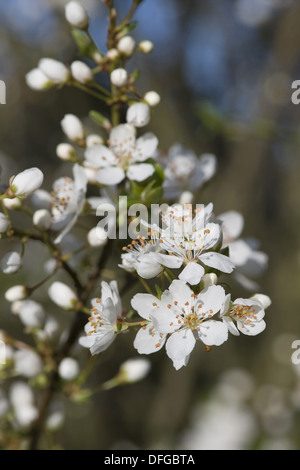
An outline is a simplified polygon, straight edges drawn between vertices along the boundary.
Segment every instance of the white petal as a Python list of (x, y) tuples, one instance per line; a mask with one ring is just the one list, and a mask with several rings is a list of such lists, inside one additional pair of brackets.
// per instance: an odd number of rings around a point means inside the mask
[(181, 317), (177, 318), (175, 314), (171, 309), (172, 308), (167, 308), (162, 306), (152, 311), (151, 316), (155, 329), (161, 333), (171, 333), (180, 327), (182, 323), (181, 321)]
[(114, 185), (119, 183), (125, 178), (125, 174), (123, 169), (118, 167), (109, 167), (107, 168), (101, 169), (97, 174), (97, 181), (105, 185)]
[(224, 303), (225, 299), (225, 291), (223, 287), (218, 285), (213, 285), (202, 291), (198, 294), (196, 309), (199, 304), (202, 306), (201, 311), (207, 315), (209, 314), (212, 315), (216, 314), (222, 307)]
[(135, 138), (135, 130), (133, 126), (126, 124), (121, 124), (112, 129), (110, 136), (110, 146), (113, 152), (117, 155), (122, 155), (130, 153), (134, 150)]
[(225, 243), (238, 238), (241, 234), (243, 230), (244, 226), (244, 218), (240, 212), (234, 211), (230, 211), (223, 213), (216, 218), (222, 221), (222, 227), (224, 239)]
[(224, 322), (227, 327), (229, 332), (235, 336), (239, 336), (240, 333), (239, 332), (235, 324), (231, 318), (229, 317), (225, 317), (224, 315), (223, 320)]
[(218, 346), (224, 343), (228, 338), (228, 330), (226, 326), (223, 322), (213, 320), (209, 320), (204, 322), (200, 325), (200, 329), (198, 333), (199, 339), (203, 341), (204, 344), (210, 346), (214, 346), (212, 345)]
[(158, 307), (155, 307), (160, 304), (160, 301), (154, 296), (150, 294), (146, 294), (140, 293), (142, 294), (137, 294), (132, 298), (131, 303), (132, 308), (137, 311), (140, 316), (145, 319), (149, 320), (149, 317), (154, 309)]
[(151, 322), (147, 325), (139, 330), (136, 336), (133, 344), (135, 348), (141, 354), (150, 354), (158, 351), (162, 348), (164, 344), (166, 339), (166, 335), (162, 335), (155, 331)]
[(190, 288), (184, 281), (180, 280), (174, 280), (171, 284), (169, 288), (169, 290), (171, 294), (173, 302), (176, 301), (178, 302), (178, 307), (180, 308), (184, 307), (186, 302), (190, 300), (193, 293), (193, 292)]
[(153, 256), (160, 264), (168, 268), (173, 269), (180, 268), (182, 265), (182, 259), (176, 256), (162, 254), (160, 253), (154, 253)]
[(156, 258), (152, 256), (154, 254), (151, 253), (140, 256), (137, 263), (136, 268), (138, 275), (145, 279), (150, 279), (157, 276), (158, 275), (162, 272), (163, 268), (160, 263), (156, 260)]
[(178, 370), (184, 366), (187, 366), (190, 356), (191, 355), (187, 355), (184, 359), (180, 360), (173, 360), (173, 365), (176, 370)]
[(194, 335), (192, 331), (188, 329), (183, 329), (179, 331), (172, 334), (167, 341), (166, 346), (166, 350), (168, 357), (174, 361), (185, 361), (186, 357), (190, 355), (195, 345), (196, 341)]
[(179, 279), (189, 283), (189, 284), (194, 285), (198, 284), (200, 281), (205, 272), (204, 268), (200, 265), (194, 262), (189, 262), (180, 274)]
[(93, 345), (90, 347), (90, 351), (92, 355), (98, 354), (104, 351), (111, 345), (114, 340), (116, 336), (114, 332), (111, 330), (105, 330), (102, 334), (98, 334), (94, 335), (95, 340)]
[(90, 166), (94, 168), (104, 168), (110, 166), (116, 165), (117, 160), (113, 152), (103, 145), (96, 145), (89, 148), (85, 151), (85, 160), (88, 164)]
[(154, 166), (150, 164), (144, 163), (140, 163), (142, 164), (134, 164), (130, 165), (127, 171), (127, 176), (130, 180), (134, 180), (139, 182), (143, 181), (149, 177), (154, 173)]
[(240, 331), (241, 332), (246, 335), (253, 336), (257, 335), (266, 329), (266, 324), (264, 320), (260, 320), (262, 321), (252, 321), (248, 324), (239, 322), (238, 321), (237, 326)]
[(230, 273), (234, 270), (234, 265), (227, 256), (221, 254), (216, 252), (209, 252), (200, 255), (199, 258), (202, 262), (208, 266), (226, 273)]
[(134, 152), (133, 157), (135, 161), (143, 161), (147, 159), (147, 158), (154, 157), (155, 155), (158, 144), (158, 140), (156, 136), (151, 133), (147, 133), (137, 139), (136, 144), (136, 148)]

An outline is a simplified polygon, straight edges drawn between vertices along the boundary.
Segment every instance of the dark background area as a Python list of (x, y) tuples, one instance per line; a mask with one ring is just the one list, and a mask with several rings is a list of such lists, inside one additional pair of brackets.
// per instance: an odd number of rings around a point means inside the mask
[[(292, 341), (300, 338), (299, 288), (300, 284), (300, 186), (299, 129), (300, 107), (291, 103), (291, 83), (300, 78), (300, 5), (298, 1), (262, 0), (163, 0), (145, 0), (136, 14), (138, 25), (133, 35), (137, 40), (148, 39), (154, 42), (154, 51), (148, 56), (136, 55), (129, 64), (132, 70), (137, 67), (142, 71), (137, 87), (144, 93), (150, 89), (159, 92), (163, 100), (154, 113), (150, 127), (159, 139), (161, 149), (166, 151), (176, 141), (197, 153), (214, 152), (218, 159), (218, 171), (212, 182), (197, 195), (197, 203), (213, 202), (216, 214), (233, 209), (241, 212), (245, 218), (244, 236), (253, 236), (261, 240), (261, 249), (269, 255), (269, 268), (260, 281), (261, 291), (271, 297), (272, 303), (266, 314), (267, 330), (257, 337), (231, 337), (225, 345), (208, 353), (198, 344), (187, 367), (176, 372), (163, 350), (149, 358), (152, 364), (151, 373), (140, 383), (97, 394), (89, 404), (66, 403), (67, 420), (58, 437), (59, 446), (69, 449), (172, 448), (207, 448), (217, 442), (220, 434), (232, 433), (232, 446), (246, 448), (300, 448), (299, 414), (300, 400), (300, 376), (291, 361)], [(59, 123), (65, 113), (73, 113), (82, 118), (90, 131), (97, 131), (97, 126), (86, 117), (90, 109), (104, 110), (93, 99), (76, 90), (65, 88), (37, 94), (26, 87), (24, 76), (43, 57), (52, 57), (70, 64), (78, 55), (64, 16), (64, 1), (36, 0), (0, 0), (0, 77), (7, 85), (7, 105), (0, 105), (0, 160), (4, 182), (16, 172), (31, 166), (39, 166), (46, 175), (44, 189), (50, 189), (53, 180), (64, 173), (55, 156), (55, 146), (64, 139)], [(88, 385), (95, 386), (114, 375), (123, 360), (135, 356), (130, 333), (119, 338), (107, 352), (100, 357)], [(86, 0), (85, 4), (91, 16), (91, 32), (100, 48), (104, 49), (107, 22), (105, 6), (98, 0)], [(7, 302), (2, 300), (0, 315), (0, 327), (18, 335), (18, 322), (12, 316)], [(234, 390), (229, 399), (223, 387), (228, 381), (241, 394), (235, 399)], [(14, 281), (12, 276), (0, 277), (2, 292)], [(131, 3), (126, 0), (115, 2), (121, 16)], [(233, 291), (235, 297), (248, 296), (248, 292), (235, 284)], [(39, 263), (35, 271), (23, 275), (38, 278)], [(124, 301), (129, 303), (133, 290)], [(74, 354), (88, 354), (76, 349)]]

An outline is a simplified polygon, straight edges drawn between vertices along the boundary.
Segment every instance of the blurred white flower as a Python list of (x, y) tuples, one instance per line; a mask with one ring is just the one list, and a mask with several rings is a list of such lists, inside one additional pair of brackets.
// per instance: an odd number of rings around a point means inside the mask
[(43, 71), (38, 68), (34, 68), (26, 74), (25, 79), (28, 86), (32, 89), (36, 91), (45, 91), (54, 86), (54, 82), (49, 79)]
[(45, 319), (45, 312), (43, 306), (39, 303), (30, 299), (26, 299), (28, 300), (23, 300), (20, 304), (20, 306), (18, 314), (20, 319), (24, 326), (32, 328), (40, 328), (43, 326)]
[(116, 336), (116, 329), (117, 319), (121, 317), (122, 311), (121, 300), (120, 298), (116, 281), (111, 281), (110, 284), (102, 281), (101, 286), (101, 298), (91, 300), (92, 307), (90, 320), (85, 326), (85, 331), (86, 335), (79, 338), (80, 345), (84, 347), (89, 348), (92, 355), (98, 354), (108, 348), (114, 340)]
[(129, 359), (122, 364), (119, 371), (120, 379), (126, 382), (130, 383), (139, 381), (143, 379), (148, 373), (151, 367), (151, 362), (145, 359), (133, 358), (134, 359)]
[(48, 290), (48, 294), (50, 298), (55, 304), (64, 309), (67, 310), (73, 309), (75, 304), (78, 300), (77, 296), (73, 290), (67, 285), (61, 282), (57, 281), (52, 283)]
[(0, 213), (0, 233), (5, 233), (7, 230), (10, 223), (9, 219), (2, 213)]
[(66, 114), (62, 120), (61, 121), (61, 125), (62, 129), (65, 134), (71, 141), (80, 142), (85, 138), (85, 133), (83, 125), (81, 121), (78, 117), (73, 114)]
[(75, 380), (78, 376), (80, 372), (79, 364), (78, 363), (75, 359), (70, 357), (65, 357), (60, 363), (58, 369), (59, 376), (64, 380), (69, 381)]
[(135, 47), (136, 43), (133, 37), (129, 36), (123, 36), (119, 41), (117, 45), (117, 49), (122, 53), (127, 56), (131, 56), (133, 54)]
[(154, 157), (158, 143), (157, 138), (151, 133), (147, 133), (137, 139), (135, 136), (135, 129), (131, 126), (127, 124), (122, 124), (112, 129), (109, 139), (110, 146), (97, 145), (86, 149), (84, 163), (86, 167), (99, 170), (97, 174), (97, 178), (98, 182), (108, 185), (114, 185), (120, 183), (126, 176), (131, 180), (142, 181), (151, 176), (154, 172), (154, 168), (152, 164), (143, 162), (149, 158)]
[(15, 352), (14, 357), (14, 367), (17, 372), (25, 377), (30, 378), (34, 377), (41, 373), (43, 369), (43, 363), (40, 356), (31, 350), (23, 349)]
[(90, 83), (93, 79), (93, 73), (90, 67), (82, 61), (76, 60), (71, 65), (71, 72), (74, 79), (83, 84)]
[(33, 225), (40, 229), (45, 230), (49, 229), (52, 223), (51, 216), (50, 212), (46, 209), (40, 209), (36, 211), (35, 211), (33, 215)]
[(25, 299), (27, 297), (28, 293), (26, 287), (23, 285), (15, 285), (8, 289), (5, 293), (5, 299), (10, 302), (13, 302)]
[(50, 81), (56, 84), (62, 84), (68, 81), (70, 77), (70, 73), (68, 68), (61, 62), (55, 59), (49, 58), (41, 58), (38, 64), (38, 67)]
[(15, 273), (21, 268), (22, 264), (22, 259), (21, 255), (17, 252), (8, 252), (1, 258), (0, 263), (0, 267), (3, 273), (8, 274), (13, 274)]
[(85, 29), (88, 27), (89, 21), (89, 17), (85, 9), (79, 2), (75, 1), (71, 1), (66, 5), (65, 10), (65, 17), (66, 19), (71, 25), (76, 27), (80, 29)]
[(161, 99), (160, 95), (155, 91), (148, 91), (144, 96), (144, 100), (150, 105), (148, 106), (154, 107), (158, 106), (159, 102), (160, 104)]
[(148, 105), (144, 103), (135, 103), (128, 108), (126, 116), (127, 123), (135, 127), (142, 127), (147, 125), (150, 121), (150, 110)]

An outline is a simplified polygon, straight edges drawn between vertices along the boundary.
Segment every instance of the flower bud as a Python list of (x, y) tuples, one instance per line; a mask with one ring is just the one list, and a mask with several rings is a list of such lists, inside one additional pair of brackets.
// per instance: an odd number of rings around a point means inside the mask
[(203, 289), (205, 289), (213, 285), (216, 285), (218, 280), (217, 275), (214, 273), (210, 273), (204, 275), (201, 280), (201, 283), (203, 283)]
[(136, 127), (141, 127), (145, 126), (149, 123), (150, 119), (150, 111), (149, 106), (143, 103), (136, 103), (134, 104), (128, 108), (126, 116), (126, 121), (127, 119), (128, 124), (132, 125)]
[(26, 74), (25, 79), (26, 82), (29, 87), (34, 90), (39, 91), (44, 91), (52, 87), (53, 87), (54, 83), (43, 73), (43, 71), (38, 68), (34, 68)]
[(138, 47), (140, 51), (141, 52), (145, 54), (149, 54), (153, 49), (154, 46), (152, 42), (148, 40), (144, 40), (140, 42)]
[(33, 224), (38, 228), (42, 230), (46, 230), (50, 228), (52, 221), (50, 212), (46, 209), (39, 209), (34, 213), (33, 218)]
[(63, 379), (69, 381), (71, 381), (77, 378), (79, 374), (80, 370), (78, 362), (74, 359), (70, 357), (66, 357), (60, 362), (58, 370), (59, 376)]
[(66, 114), (62, 120), (61, 122), (61, 126), (63, 131), (68, 138), (73, 141), (81, 141), (84, 139), (85, 135), (84, 129), (82, 123), (78, 117), (72, 114)]
[(5, 299), (10, 302), (13, 302), (22, 300), (26, 298), (28, 294), (27, 288), (23, 285), (15, 285), (7, 290), (5, 293)]
[(21, 202), (19, 198), (15, 197), (17, 198), (4, 198), (3, 201), (4, 206), (8, 209), (12, 209), (11, 210), (19, 208), (21, 206)]
[(6, 232), (9, 225), (9, 220), (4, 214), (0, 213), (0, 233), (4, 233)]
[(110, 75), (110, 79), (112, 84), (118, 87), (121, 87), (127, 84), (128, 79), (128, 75), (127, 71), (123, 68), (116, 68)]
[(264, 309), (267, 309), (271, 304), (272, 303), (270, 297), (264, 294), (256, 294), (252, 296), (249, 298), (257, 301), (260, 302)]
[(43, 182), (44, 178), (42, 171), (37, 168), (31, 168), (27, 169), (13, 177), (10, 183), (10, 189), (16, 196), (25, 197), (31, 194), (41, 186)]
[(22, 258), (20, 254), (16, 252), (7, 252), (2, 258), (0, 262), (0, 266), (3, 273), (8, 274), (13, 274), (15, 273), (21, 268), (22, 264)]
[(65, 17), (69, 24), (76, 27), (80, 29), (86, 29), (88, 26), (89, 22), (89, 18), (87, 13), (83, 6), (78, 2), (76, 1), (71, 1), (66, 5), (65, 10)]
[(71, 72), (74, 79), (83, 84), (90, 83), (93, 79), (93, 73), (90, 67), (83, 62), (78, 60), (74, 61), (71, 65)]
[(65, 161), (71, 160), (75, 155), (75, 151), (74, 147), (71, 144), (67, 143), (61, 143), (57, 145), (56, 150), (56, 155), (62, 160), (67, 160)]
[(21, 381), (17, 381), (12, 383), (9, 393), (9, 398), (11, 403), (13, 407), (21, 407), (26, 404), (32, 404), (34, 401), (34, 396), (32, 388), (25, 382)]
[(41, 373), (43, 368), (43, 363), (39, 355), (32, 351), (27, 349), (17, 350), (14, 356), (15, 365), (15, 369), (22, 375), (28, 378), (34, 377)]
[(44, 309), (41, 304), (33, 300), (29, 299), (21, 302), (19, 312), (19, 317), (24, 326), (31, 328), (41, 328), (45, 320), (45, 313)]
[(49, 289), (48, 292), (50, 299), (56, 304), (62, 308), (68, 310), (73, 308), (75, 304), (78, 300), (77, 296), (70, 287), (65, 284), (61, 282), (57, 281), (52, 284)]
[(117, 49), (122, 53), (127, 56), (131, 56), (133, 54), (135, 47), (136, 43), (134, 39), (130, 36), (123, 36), (119, 41), (117, 45)]
[(107, 50), (107, 52), (106, 57), (111, 60), (115, 60), (118, 56), (119, 58), (119, 53), (118, 49), (114, 48)]
[(62, 84), (68, 81), (70, 77), (70, 73), (67, 67), (61, 62), (51, 58), (42, 58), (39, 62), (38, 67), (45, 75), (49, 80), (56, 84)]
[(183, 205), (186, 204), (191, 204), (194, 196), (192, 192), (188, 191), (183, 191), (180, 196), (179, 200), (179, 204)]
[(144, 99), (151, 107), (155, 107), (160, 103), (161, 99), (160, 95), (157, 92), (153, 91), (149, 91), (144, 95)]
[(103, 145), (104, 141), (103, 141), (102, 137), (96, 134), (91, 134), (86, 137), (86, 145), (88, 148), (97, 145)]
[(107, 232), (101, 227), (94, 227), (89, 231), (87, 235), (88, 243), (93, 247), (99, 247), (104, 246), (107, 242)]
[(120, 378), (125, 382), (136, 382), (143, 379), (148, 373), (150, 369), (151, 365), (149, 361), (145, 359), (129, 359), (122, 364), (120, 368)]
[(14, 415), (17, 422), (17, 424), (21, 429), (25, 429), (31, 426), (33, 422), (37, 419), (39, 414), (38, 410), (34, 405), (30, 404), (26, 404), (22, 407), (18, 406), (14, 409)]

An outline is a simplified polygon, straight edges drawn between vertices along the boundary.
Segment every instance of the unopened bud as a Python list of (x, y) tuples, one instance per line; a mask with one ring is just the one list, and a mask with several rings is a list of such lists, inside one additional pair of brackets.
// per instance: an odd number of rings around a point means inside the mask
[(154, 46), (152, 42), (148, 40), (144, 40), (140, 42), (138, 47), (140, 51), (141, 52), (145, 54), (149, 54), (153, 49)]
[(88, 26), (89, 22), (89, 18), (87, 13), (83, 6), (78, 2), (76, 1), (71, 1), (66, 5), (65, 10), (65, 17), (66, 19), (71, 25), (76, 27), (80, 29), (86, 29)]
[(128, 75), (127, 71), (123, 68), (117, 68), (110, 74), (110, 78), (111, 82), (114, 86), (121, 87), (127, 84), (128, 79)]
[(160, 103), (161, 99), (160, 95), (155, 91), (149, 91), (144, 95), (144, 99), (151, 107), (155, 107)]
[(67, 143), (61, 143), (57, 145), (56, 150), (56, 155), (62, 160), (67, 160), (65, 161), (72, 160), (75, 155), (75, 150), (73, 146), (71, 144)]
[(45, 75), (50, 81), (56, 84), (62, 84), (68, 81), (70, 77), (70, 73), (68, 68), (61, 62), (51, 58), (42, 58), (39, 62), (38, 67)]
[(43, 71), (38, 68), (35, 68), (28, 72), (25, 77), (25, 80), (28, 86), (32, 89), (38, 91), (44, 91), (52, 87), (53, 87), (54, 83), (43, 73)]
[(43, 182), (44, 178), (42, 171), (37, 168), (31, 168), (27, 169), (13, 177), (10, 182), (10, 189), (14, 194), (16, 196), (25, 197), (31, 194), (41, 186)]
[(78, 300), (77, 296), (71, 288), (65, 284), (61, 282), (57, 281), (52, 284), (49, 289), (48, 292), (50, 299), (57, 305), (66, 310), (72, 309)]
[(73, 141), (81, 141), (83, 140), (85, 136), (84, 129), (82, 123), (78, 117), (72, 114), (66, 114), (62, 120), (61, 122), (61, 126), (63, 131), (68, 138)]
[(119, 41), (117, 45), (118, 50), (122, 53), (127, 56), (131, 56), (133, 54), (135, 47), (136, 43), (134, 39), (130, 36), (123, 36)]
[(145, 126), (149, 123), (150, 119), (150, 111), (149, 106), (143, 103), (136, 103), (134, 104), (128, 108), (126, 116), (127, 123), (136, 127), (141, 127)]
[(52, 220), (51, 221), (51, 216), (50, 212), (46, 209), (39, 209), (34, 213), (33, 218), (33, 224), (38, 228), (42, 230), (46, 230), (50, 228)]
[(93, 79), (93, 73), (89, 66), (84, 63), (84, 62), (77, 60), (78, 61), (74, 61), (71, 65), (71, 72), (74, 79), (83, 84), (90, 83)]

